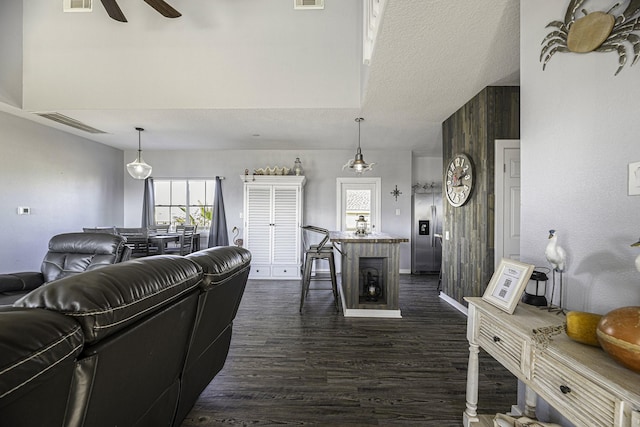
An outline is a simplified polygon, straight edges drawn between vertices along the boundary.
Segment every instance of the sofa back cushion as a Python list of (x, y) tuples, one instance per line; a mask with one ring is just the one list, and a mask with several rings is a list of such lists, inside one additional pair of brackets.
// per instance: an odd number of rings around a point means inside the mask
[(200, 266), (203, 270), (203, 279), (199, 287), (206, 293), (216, 289), (217, 296), (226, 302), (221, 304), (222, 310), (217, 309), (213, 310), (220, 319), (226, 319), (230, 322), (235, 318), (246, 284), (250, 268), (251, 255), (250, 251), (244, 248), (232, 246), (218, 246), (190, 254), (186, 257)]
[(120, 236), (102, 233), (67, 233), (56, 235), (49, 240), (49, 249), (40, 268), (46, 283), (86, 271), (123, 261), (126, 247), (126, 239)]
[(164, 255), (144, 258), (111, 265), (61, 279), (36, 289), (14, 303), (14, 306), (41, 308), (59, 312), (74, 318), (81, 326), (87, 343), (94, 343), (114, 333), (151, 314), (174, 301), (195, 290), (201, 281), (201, 270), (198, 265), (180, 256)]
[(193, 253), (186, 257), (203, 267), (203, 280), (200, 286), (201, 290), (198, 303), (198, 313), (193, 329), (190, 347), (181, 380), (180, 397), (174, 427), (178, 426), (193, 406), (199, 395), (224, 365), (228, 354), (232, 333), (232, 325), (246, 285), (250, 267), (251, 254), (247, 249), (226, 246), (212, 248)]
[(241, 274), (250, 267), (251, 253), (246, 249), (240, 247), (230, 246), (219, 246), (192, 253), (185, 257), (197, 263), (203, 270), (203, 280), (200, 286), (205, 290), (211, 286), (216, 286), (229, 280), (234, 276)]

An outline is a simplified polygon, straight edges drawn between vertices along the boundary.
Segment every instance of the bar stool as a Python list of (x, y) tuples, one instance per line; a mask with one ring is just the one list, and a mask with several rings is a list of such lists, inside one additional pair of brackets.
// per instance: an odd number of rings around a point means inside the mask
[(310, 245), (305, 251), (304, 263), (301, 287), (300, 313), (302, 313), (305, 299), (309, 291), (311, 280), (328, 280), (320, 278), (312, 278), (311, 274), (314, 261), (324, 259), (329, 261), (330, 277), (336, 310), (339, 313), (339, 296), (337, 286), (337, 282), (333, 246), (325, 244), (329, 241), (329, 232), (325, 229), (313, 226), (302, 226), (303, 230), (303, 242), (304, 240), (304, 230), (320, 233), (326, 235), (318, 245)]

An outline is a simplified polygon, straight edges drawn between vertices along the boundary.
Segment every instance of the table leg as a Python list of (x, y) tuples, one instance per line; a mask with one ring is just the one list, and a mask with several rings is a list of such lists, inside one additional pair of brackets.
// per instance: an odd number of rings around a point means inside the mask
[(524, 415), (528, 417), (533, 419), (537, 419), (536, 416), (536, 411), (537, 395), (530, 387), (525, 385), (525, 406)]
[(478, 384), (479, 362), (478, 358), (479, 350), (479, 345), (470, 342), (469, 351), (469, 355), (467, 377), (466, 400), (466, 408), (463, 417), (463, 425), (467, 427), (471, 426), (471, 423), (479, 421), (477, 414), (478, 392)]

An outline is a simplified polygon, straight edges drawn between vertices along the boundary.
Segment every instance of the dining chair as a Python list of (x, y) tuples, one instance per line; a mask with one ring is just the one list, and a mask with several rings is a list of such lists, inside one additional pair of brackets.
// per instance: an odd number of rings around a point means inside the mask
[(185, 227), (193, 227), (193, 230), (195, 234), (197, 231), (197, 224), (176, 224), (176, 227), (175, 225), (176, 232), (181, 233)]
[(181, 232), (177, 246), (165, 249), (165, 253), (171, 253), (175, 254), (186, 255), (192, 252), (194, 235), (195, 230), (195, 226), (187, 225), (183, 225), (181, 228)]
[(116, 228), (119, 235), (126, 237), (127, 240), (126, 245), (131, 248), (131, 258), (149, 256), (149, 243), (148, 232), (146, 228), (120, 228)]
[(149, 234), (168, 234), (169, 232), (170, 225), (168, 224), (157, 224), (149, 226), (147, 228)]
[(112, 234), (116, 235), (118, 234), (115, 226), (111, 226), (113, 227), (83, 227), (83, 232), (92, 233), (99, 233)]
[(169, 233), (170, 224), (155, 224), (147, 227), (149, 239), (148, 238), (149, 244), (149, 255), (154, 255), (158, 254), (163, 253), (165, 248), (159, 248), (159, 244), (165, 245), (165, 243), (154, 240), (150, 238), (153, 236), (170, 234)]

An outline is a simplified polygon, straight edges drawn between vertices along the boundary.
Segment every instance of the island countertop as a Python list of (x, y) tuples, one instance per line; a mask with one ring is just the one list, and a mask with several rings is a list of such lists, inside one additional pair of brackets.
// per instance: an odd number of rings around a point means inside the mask
[(375, 233), (363, 235), (356, 235), (355, 232), (337, 231), (330, 231), (329, 235), (332, 242), (351, 243), (396, 243), (409, 242), (409, 238), (394, 236), (384, 233)]

